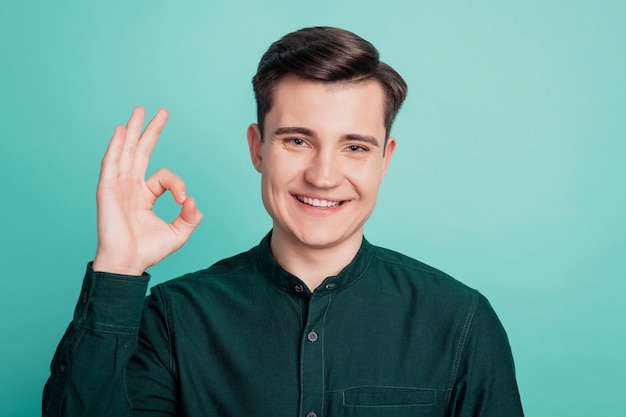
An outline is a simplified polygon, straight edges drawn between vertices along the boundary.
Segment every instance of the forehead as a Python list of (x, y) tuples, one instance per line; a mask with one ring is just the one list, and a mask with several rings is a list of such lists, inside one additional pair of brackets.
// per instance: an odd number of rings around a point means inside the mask
[(384, 118), (385, 98), (383, 88), (377, 80), (371, 80), (360, 82), (339, 82), (329, 83), (306, 80), (290, 75), (283, 78), (278, 84), (273, 96), (273, 102), (272, 107), (265, 117), (266, 128), (270, 134), (275, 128), (301, 126), (323, 133), (334, 134), (366, 134), (383, 138), (385, 134)]

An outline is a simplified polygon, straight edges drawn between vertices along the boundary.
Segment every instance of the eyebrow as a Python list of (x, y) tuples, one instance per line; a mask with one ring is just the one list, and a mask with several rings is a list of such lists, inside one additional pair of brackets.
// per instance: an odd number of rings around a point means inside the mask
[(373, 147), (379, 147), (380, 145), (378, 141), (375, 137), (367, 135), (353, 134), (349, 134), (342, 136), (341, 141), (352, 141), (363, 142)]
[(274, 135), (275, 135), (298, 134), (308, 136), (315, 136), (315, 133), (311, 130), (307, 128), (301, 127), (279, 127), (274, 131)]
[[(379, 141), (375, 137), (367, 135), (353, 134), (346, 134), (341, 137), (340, 141), (344, 142), (349, 141), (353, 141), (362, 142), (367, 144), (373, 147), (380, 147)], [(304, 127), (279, 127), (274, 131), (274, 135), (279, 135), (296, 134), (303, 135), (311, 137), (315, 137), (316, 133), (312, 130)]]

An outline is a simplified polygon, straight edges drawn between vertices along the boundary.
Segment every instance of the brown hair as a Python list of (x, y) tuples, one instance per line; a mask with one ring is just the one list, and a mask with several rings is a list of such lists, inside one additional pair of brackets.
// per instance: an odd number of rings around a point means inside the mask
[(386, 96), (384, 120), (387, 138), (389, 135), (391, 126), (407, 94), (407, 85), (401, 76), (392, 68), (379, 60), (379, 53), (371, 43), (351, 32), (333, 27), (309, 27), (290, 33), (273, 43), (260, 60), (257, 71), (252, 80), (257, 106), (257, 120), (263, 137), (265, 115), (271, 110), (273, 94), (282, 77), (288, 74), (292, 74), (304, 79), (329, 83), (336, 82), (361, 82), (375, 80), (381, 84)]

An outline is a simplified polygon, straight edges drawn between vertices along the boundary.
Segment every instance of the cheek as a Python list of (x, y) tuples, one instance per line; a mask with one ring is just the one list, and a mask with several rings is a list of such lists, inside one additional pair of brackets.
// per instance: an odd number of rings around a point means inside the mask
[(268, 158), (268, 159), (264, 161), (264, 168), (262, 172), (262, 193), (264, 199), (275, 201), (283, 196), (283, 195), (289, 187), (289, 183), (293, 182), (296, 177), (297, 179), (297, 174), (294, 168), (291, 164), (286, 164), (284, 160), (281, 160)]
[(263, 176), (268, 179), (270, 183), (285, 183), (296, 177), (303, 172), (308, 163), (305, 157), (286, 153), (269, 153), (264, 161)]
[(347, 176), (352, 184), (359, 190), (364, 193), (370, 194), (372, 193), (376, 194), (382, 181), (382, 167), (378, 160), (377, 163), (366, 164), (362, 164), (359, 166), (353, 166), (353, 168)]

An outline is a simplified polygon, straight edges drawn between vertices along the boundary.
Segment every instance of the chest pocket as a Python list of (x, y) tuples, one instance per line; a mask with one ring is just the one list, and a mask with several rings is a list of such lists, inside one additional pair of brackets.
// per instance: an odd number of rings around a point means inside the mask
[(418, 417), (443, 416), (443, 402), (445, 391), (429, 389), (424, 389), (400, 387), (355, 387), (343, 391), (342, 396), (343, 409), (341, 415), (357, 417), (383, 417), (388, 416), (401, 417), (405, 416)]

